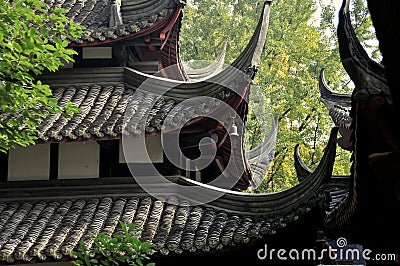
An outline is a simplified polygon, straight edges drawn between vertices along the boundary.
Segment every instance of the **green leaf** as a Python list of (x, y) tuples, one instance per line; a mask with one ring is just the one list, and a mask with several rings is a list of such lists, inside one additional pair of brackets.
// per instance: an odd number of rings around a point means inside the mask
[[(106, 265), (117, 265), (121, 264), (128, 265), (134, 265), (138, 266), (143, 265), (143, 262), (149, 260), (147, 253), (151, 254), (155, 251), (150, 248), (149, 242), (145, 242), (144, 247), (148, 248), (148, 250), (142, 249), (142, 242), (136, 238), (131, 235), (123, 236), (116, 236), (114, 237), (100, 233), (95, 236), (91, 236), (94, 241), (92, 249), (88, 253), (86, 246), (80, 241), (81, 249), (80, 256), (84, 255), (86, 265), (90, 265), (87, 263)], [(86, 258), (89, 253), (94, 256), (101, 255), (106, 258), (99, 263), (97, 263), (91, 259), (88, 263)], [(121, 221), (120, 223), (121, 227), (126, 229), (130, 228), (134, 231), (137, 231), (133, 224), (127, 225)], [(137, 251), (134, 251), (133, 245), (137, 247)], [(135, 243), (134, 245), (131, 243)]]
[(84, 258), (84, 260), (87, 266), (91, 266), (92, 265), (91, 261), (87, 255), (85, 255)]
[(13, 42), (12, 44), (14, 49), (19, 53), (21, 53), (23, 50), (19, 43), (17, 42)]
[(141, 260), (142, 259), (137, 258), (136, 261), (137, 265), (142, 266), (143, 266), (143, 264)]
[(37, 119), (44, 120), (55, 112), (65, 112), (74, 113), (78, 111), (75, 106), (71, 106), (70, 110), (61, 110), (54, 98), (52, 98), (49, 86), (36, 82), (34, 76), (38, 76), (45, 70), (56, 71), (60, 65), (60, 58), (67, 58), (76, 52), (60, 47), (68, 45), (68, 41), (55, 38), (58, 43), (59, 50), (56, 49), (57, 44), (51, 44), (46, 36), (66, 36), (68, 40), (74, 36), (81, 36), (82, 28), (77, 26), (65, 16), (65, 9), (58, 9), (54, 18), (57, 23), (57, 27), (49, 27), (48, 20), (51, 15), (45, 8), (47, 4), (42, 1), (34, 0), (1, 1), (0, 8), (0, 50), (0, 99), (1, 113), (6, 112), (11, 117), (18, 117), (18, 119), (0, 120), (0, 149), (2, 153), (17, 145), (25, 146), (36, 142), (39, 126)]

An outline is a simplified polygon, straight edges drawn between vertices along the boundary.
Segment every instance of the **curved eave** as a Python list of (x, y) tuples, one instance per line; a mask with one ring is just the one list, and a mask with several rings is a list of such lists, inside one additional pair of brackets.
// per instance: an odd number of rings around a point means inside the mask
[[(256, 73), (257, 69), (266, 40), (268, 29), (270, 13), (270, 8), (271, 2), (267, 0), (264, 4), (262, 13), (259, 20), (256, 28), (248, 44), (242, 52), (233, 63), (222, 71), (208, 79), (209, 83), (210, 82), (217, 84), (224, 84), (227, 79), (233, 79), (232, 75), (235, 75), (238, 70), (248, 75), (249, 79), (246, 81), (249, 85)], [(206, 81), (200, 81), (198, 82), (186, 82), (183, 84), (193, 84), (191, 85), (183, 85), (186, 86), (196, 86), (196, 84), (201, 84)]]
[[(295, 145), (294, 159), (294, 163), (296, 171), (296, 172), (299, 182), (303, 181), (310, 176), (313, 171), (309, 168), (303, 160), (300, 155), (299, 149), (299, 145)], [(349, 184), (350, 176), (342, 175), (332, 175), (331, 179), (329, 183), (333, 185), (340, 185), (346, 183), (344, 184)]]
[(294, 165), (296, 172), (299, 183), (300, 182), (305, 181), (312, 172), (312, 170), (305, 164), (300, 155), (299, 149), (299, 145), (298, 143), (295, 147), (294, 156)]
[(185, 75), (187, 80), (193, 82), (204, 80), (205, 80), (210, 77), (219, 73), (223, 70), (224, 63), (226, 52), (227, 43), (225, 42), (222, 47), (220, 51), (216, 57), (214, 61), (205, 67), (199, 69), (195, 69), (190, 66), (190, 63), (185, 62), (181, 62), (180, 64), (183, 71)]
[[(181, 110), (185, 109), (178, 121), (174, 120), (178, 124), (185, 121), (185, 115), (190, 115), (188, 108), (201, 117), (217, 107), (219, 101), (233, 102), (228, 99), (232, 93), (225, 92), (225, 87), (215, 89), (215, 84), (206, 83), (196, 84), (183, 84), (179, 82), (147, 75), (128, 68), (92, 68), (90, 69), (67, 69), (54, 73), (42, 75), (40, 79), (43, 83), (49, 84), (53, 91), (53, 96), (61, 107), (70, 101), (76, 106), (80, 108), (81, 112), (70, 117), (64, 117), (59, 113), (53, 115), (44, 121), (40, 127), (39, 139), (43, 141), (59, 141), (113, 138), (119, 138), (127, 125), (134, 134), (152, 133), (155, 131), (159, 131), (164, 120), (173, 107), (183, 100), (198, 96), (208, 96), (213, 99), (205, 99), (203, 105), (196, 107), (185, 104), (180, 105)], [(124, 116), (130, 114), (126, 112), (128, 107), (134, 107), (136, 111), (128, 124), (124, 123)], [(139, 91), (138, 89), (147, 78), (146, 87)], [(183, 88), (178, 86), (181, 84), (187, 86)], [(169, 92), (166, 88), (173, 88)]]
[(349, 11), (349, 0), (344, 0), (339, 13), (338, 38), (340, 58), (345, 69), (356, 86), (354, 98), (362, 101), (369, 94), (383, 94), (390, 98), (390, 94), (387, 82), (385, 69), (382, 65), (369, 58), (369, 57), (359, 41), (352, 26)]
[[(117, 68), (68, 69), (49, 74), (43, 75), (39, 78), (53, 89), (53, 97), (58, 101), (59, 105), (63, 106), (70, 101), (76, 106), (83, 110), (69, 118), (64, 117), (59, 113), (53, 115), (44, 122), (40, 129), (40, 139), (47, 141), (51, 140), (60, 141), (67, 137), (72, 140), (98, 138), (119, 138), (125, 127), (124, 116), (128, 107), (135, 108), (136, 112), (132, 118), (132, 134), (152, 133), (160, 130), (163, 123), (167, 126), (174, 127), (186, 122), (192, 114), (196, 114), (199, 120), (211, 112), (217, 112), (221, 100), (236, 110), (243, 100), (243, 96), (247, 90), (248, 81), (244, 80), (237, 84), (239, 88), (244, 88), (243, 92), (239, 89), (239, 95), (213, 81), (206, 81), (195, 83), (180, 82), (163, 78), (147, 75), (129, 68)], [(197, 101), (196, 107), (189, 103), (182, 103), (175, 110), (176, 117), (172, 120), (164, 121), (173, 107), (185, 100), (204, 96), (208, 97)], [(232, 79), (237, 77), (226, 77)]]
[(307, 179), (293, 187), (280, 192), (269, 194), (262, 193), (258, 194), (252, 194), (230, 191), (213, 187), (190, 180), (186, 179), (179, 180), (182, 184), (189, 185), (197, 185), (199, 189), (199, 193), (204, 193), (212, 195), (213, 191), (220, 192), (224, 192), (224, 196), (208, 204), (216, 208), (228, 210), (235, 213), (246, 215), (273, 218), (282, 217), (291, 213), (295, 213), (302, 207), (306, 207), (310, 200), (315, 197), (320, 188), (330, 180), (332, 172), (336, 151), (336, 137), (338, 129), (333, 127), (327, 146), (319, 164), (316, 169)]
[[(266, 1), (264, 4), (262, 13), (259, 20), (257, 27), (249, 43), (245, 49), (235, 61), (231, 65), (231, 66), (239, 69), (247, 73), (251, 67), (257, 67), (261, 59), (261, 55), (264, 48), (268, 30), (270, 13), (270, 9), (271, 1)], [(248, 73), (253, 75), (256, 73)]]
[[(179, 36), (183, 14), (179, 13), (173, 19), (173, 26), (169, 30), (167, 26), (166, 28), (168, 31), (162, 44), (159, 51), (160, 57), (159, 66), (160, 70), (159, 74), (164, 77), (181, 81), (186, 80), (184, 73), (179, 64), (180, 60), (179, 49)], [(165, 29), (163, 33), (165, 36)]]
[[(254, 68), (248, 68), (259, 59), (260, 52), (264, 46), (269, 16), (269, 6), (270, 2), (266, 2), (260, 20), (252, 38), (247, 46), (237, 60), (233, 63), (231, 68), (227, 68), (216, 75), (207, 80), (198, 82), (187, 82), (149, 75), (129, 68), (118, 67), (108, 68), (65, 69), (54, 73), (45, 74), (39, 77), (44, 83), (48, 84), (54, 89), (61, 88), (62, 92), (58, 100), (64, 103), (75, 99), (75, 94), (84, 86), (90, 91), (95, 90), (93, 95), (88, 94), (85, 100), (90, 109), (85, 113), (75, 115), (79, 121), (85, 121), (85, 125), (75, 134), (70, 130), (64, 135), (74, 140), (78, 139), (103, 138), (118, 138), (123, 131), (123, 123), (122, 118), (128, 103), (136, 100), (131, 98), (139, 87), (149, 100), (142, 102), (138, 99), (138, 105), (143, 112), (149, 112), (157, 101), (161, 101), (161, 106), (156, 113), (161, 110), (161, 117), (157, 116), (151, 117), (156, 125), (152, 127), (152, 121), (143, 119), (143, 114), (136, 124), (134, 130), (135, 134), (142, 134), (145, 130), (150, 133), (160, 129), (160, 124), (171, 109), (171, 100), (175, 104), (194, 97), (207, 96), (218, 99), (207, 101), (199, 113), (199, 117), (218, 106), (218, 100), (227, 101), (229, 105), (236, 110), (243, 101), (255, 74)], [(63, 120), (61, 124), (57, 125), (56, 131), (61, 133), (60, 128), (67, 122), (58, 114), (45, 123), (52, 123), (56, 120)], [(235, 93), (228, 88), (228, 84), (234, 84)], [(164, 110), (160, 108), (166, 104), (169, 108)], [(78, 108), (81, 103), (80, 99), (76, 99)], [(106, 92), (106, 87), (111, 87), (111, 92)], [(75, 92), (64, 93), (70, 88)], [(63, 140), (57, 133), (57, 141)], [(112, 94), (117, 91), (118, 95), (113, 98)], [(93, 111), (94, 117), (87, 116)], [(46, 129), (51, 129), (52, 125), (47, 125)], [(90, 128), (93, 124), (97, 125), (94, 129)], [(100, 94), (104, 94), (104, 97), (96, 97)], [(94, 104), (98, 99), (103, 101)], [(145, 127), (150, 125), (149, 132)], [(97, 122), (97, 118), (101, 118), (101, 122)], [(106, 121), (112, 119), (111, 124)], [(185, 113), (181, 119), (185, 119)], [(45, 136), (44, 141), (49, 140)]]
[[(350, 176), (336, 175), (332, 175), (331, 179), (326, 184), (324, 187), (324, 192), (329, 196), (329, 200), (328, 204), (329, 208), (329, 212), (331, 212), (338, 206), (342, 204), (346, 199), (349, 194), (350, 188), (350, 183), (351, 178)], [(299, 182), (303, 182), (311, 175), (313, 171), (305, 164), (300, 155), (298, 145), (296, 145), (294, 155), (294, 163), (298, 180)]]
[(256, 148), (246, 151), (245, 152), (245, 157), (250, 165), (251, 171), (251, 180), (250, 185), (255, 188), (261, 184), (264, 179), (267, 170), (270, 164), (274, 158), (274, 151), (276, 143), (277, 132), (278, 126), (278, 120), (274, 119), (270, 132)]
[(320, 73), (319, 80), (320, 98), (328, 110), (330, 115), (336, 126), (344, 127), (345, 128), (349, 128), (351, 124), (352, 120), (350, 116), (351, 104), (351, 94), (341, 94), (333, 91), (329, 87), (325, 79), (324, 69), (322, 69)]
[[(220, 64), (214, 65), (211, 70), (215, 73), (205, 73), (208, 74), (216, 74), (209, 76), (212, 82), (221, 83), (221, 81), (226, 80), (226, 77), (232, 75), (232, 71), (238, 70), (243, 72), (253, 79), (257, 71), (258, 65), (260, 61), (262, 52), (264, 48), (265, 43), (268, 30), (269, 21), (270, 13), (270, 8), (271, 2), (267, 0), (264, 4), (263, 9), (261, 14), (256, 28), (248, 44), (242, 52), (232, 64), (228, 68), (221, 71), (216, 71)], [(170, 69), (171, 74), (167, 69), (166, 73), (161, 73), (161, 75), (165, 77), (172, 76), (172, 77), (176, 76), (176, 71), (183, 75), (190, 82), (196, 83), (201, 81), (205, 79), (195, 78), (197, 79), (190, 79), (190, 73), (188, 77), (185, 74), (185, 67), (180, 63), (178, 57), (178, 65), (177, 69)], [(224, 53), (222, 53), (216, 58), (222, 60), (224, 56)], [(208, 71), (211, 69), (203, 69)], [(199, 73), (197, 71), (196, 75)]]
[(346, 108), (351, 108), (351, 94), (344, 94), (333, 91), (329, 86), (326, 81), (325, 76), (325, 69), (322, 69), (320, 73), (319, 79), (319, 83), (320, 95), (322, 99), (327, 100), (328, 100), (335, 103), (336, 104)]

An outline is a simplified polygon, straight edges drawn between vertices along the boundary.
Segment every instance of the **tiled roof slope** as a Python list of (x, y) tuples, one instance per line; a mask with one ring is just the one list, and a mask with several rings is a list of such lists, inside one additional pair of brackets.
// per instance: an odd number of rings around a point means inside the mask
[[(96, 138), (96, 139), (108, 137), (113, 138), (125, 132), (137, 135), (144, 133), (152, 133), (160, 130), (163, 124), (177, 124), (187, 116), (192, 114), (203, 115), (207, 113), (218, 105), (218, 100), (225, 100), (231, 93), (227, 90), (217, 85), (214, 89), (204, 83), (181, 85), (186, 89), (181, 89), (179, 82), (153, 77), (147, 82), (155, 84), (147, 86), (153, 88), (153, 92), (142, 90), (137, 92), (137, 88), (145, 80), (151, 76), (126, 68), (101, 68), (99, 69), (73, 69), (61, 71), (41, 78), (53, 88), (53, 96), (61, 107), (65, 106), (69, 101), (79, 108), (80, 112), (70, 117), (65, 117), (58, 113), (51, 116), (39, 126), (39, 139), (43, 141), (59, 141), (63, 139), (75, 140), (79, 138), (84, 139)], [(215, 100), (209, 100), (195, 107), (183, 104), (173, 111), (178, 114), (173, 121), (164, 121), (168, 114), (178, 102), (197, 95), (214, 97)], [(170, 86), (179, 86), (172, 89), (164, 95), (157, 93), (159, 87), (164, 88)], [(190, 94), (186, 93), (187, 89), (191, 89)], [(73, 80), (79, 80), (74, 85)]]
[(147, 28), (166, 17), (184, 4), (184, 1), (166, 0), (99, 0), (77, 1), (70, 0), (60, 1), (45, 0), (49, 10), (56, 7), (61, 7), (67, 9), (66, 16), (79, 25), (83, 25), (85, 30), (81, 38), (74, 41), (78, 43), (98, 41), (103, 41), (107, 39), (114, 39), (136, 33), (143, 29)]
[[(111, 84), (103, 86), (99, 85), (83, 86), (79, 86), (59, 87), (53, 90), (53, 95), (61, 107), (70, 101), (80, 108), (81, 112), (69, 119), (64, 117), (59, 114), (53, 115), (43, 123), (40, 129), (39, 138), (45, 141), (51, 138), (56, 140), (60, 140), (67, 137), (73, 140), (79, 137), (90, 137), (92, 134), (102, 138), (105, 134), (112, 135), (122, 132), (119, 130), (124, 110), (131, 95), (133, 95), (133, 91), (125, 91), (124, 84)], [(106, 111), (100, 114), (103, 109)], [(145, 106), (140, 107), (145, 108)]]
[[(69, 118), (64, 117), (60, 114), (53, 115), (42, 124), (40, 128), (39, 139), (46, 141), (53, 139), (59, 141), (65, 138), (73, 140), (79, 138), (88, 139), (92, 137), (101, 138), (105, 136), (114, 137), (121, 134), (127, 125), (124, 125), (124, 115), (128, 104), (133, 105), (132, 101), (137, 102), (135, 115), (132, 119), (129, 125), (131, 131), (139, 134), (147, 130), (148, 132), (160, 129), (163, 118), (175, 104), (174, 100), (169, 100), (162, 99), (156, 100), (156, 96), (150, 93), (139, 93), (133, 100), (134, 90), (125, 88), (123, 83), (97, 84), (62, 87), (58, 87), (54, 89), (53, 96), (57, 99), (60, 106), (64, 106), (69, 101), (80, 108), (80, 112)], [(148, 117), (150, 112), (155, 115)]]
[[(140, 239), (152, 242), (161, 254), (191, 252), (208, 252), (247, 243), (251, 240), (277, 233), (282, 229), (315, 207), (322, 206), (327, 202), (325, 187), (330, 178), (335, 155), (337, 129), (334, 131), (318, 168), (305, 181), (290, 189), (273, 194), (250, 194), (227, 191), (219, 198), (205, 205), (191, 206), (183, 204), (184, 200), (167, 186), (157, 186), (156, 199), (150, 196), (131, 179), (114, 178), (110, 179), (88, 180), (42, 181), (36, 181), (36, 188), (31, 183), (21, 187), (21, 183), (8, 183), (0, 188), (0, 261), (15, 263), (26, 261), (71, 259), (72, 251), (78, 247), (80, 240), (90, 246), (93, 242), (90, 236), (101, 232), (110, 235), (121, 232), (117, 221), (132, 222), (138, 227), (143, 229)], [(175, 176), (175, 182), (184, 185), (197, 185), (205, 194), (221, 190)], [(180, 202), (179, 206), (173, 202)]]
[(149, 197), (100, 197), (66, 200), (32, 201), (0, 203), (1, 216), (0, 225), (0, 261), (11, 263), (15, 260), (29, 261), (36, 257), (40, 260), (44, 260), (50, 257), (55, 260), (59, 260), (64, 256), (71, 256), (79, 241), (83, 241), (86, 245), (91, 246), (94, 241), (89, 237), (98, 233), (117, 234), (121, 229), (117, 221), (132, 222), (138, 227), (144, 229), (141, 237), (142, 241), (154, 242), (156, 249), (165, 255), (171, 252), (181, 253), (187, 251), (193, 252), (197, 250), (206, 251), (248, 242), (250, 238), (273, 232), (271, 225), (264, 219), (257, 219), (204, 207), (185, 207), (167, 204)]
[[(59, 104), (64, 107), (70, 100), (82, 111), (71, 118), (66, 118), (59, 114), (54, 115), (41, 125), (39, 139), (43, 141), (58, 141), (64, 138), (68, 140), (109, 137), (114, 138), (126, 129), (133, 134), (150, 133), (159, 130), (164, 119), (175, 104), (184, 100), (199, 96), (208, 96), (216, 99), (204, 103), (200, 108), (193, 108), (189, 106), (181, 106), (181, 114), (176, 118), (183, 121), (186, 115), (190, 115), (194, 112), (200, 115), (204, 115), (218, 104), (218, 100), (224, 100), (234, 93), (218, 84), (227, 84), (227, 80), (231, 80), (235, 78), (233, 70), (248, 73), (249, 77), (237, 84), (244, 91), (255, 74), (253, 70), (257, 65), (264, 45), (268, 27), (270, 2), (266, 2), (257, 27), (248, 45), (229, 69), (224, 70), (207, 80), (194, 82), (184, 82), (147, 75), (126, 67), (87, 68), (64, 69), (54, 73), (45, 74), (39, 77), (43, 83), (50, 85)], [(129, 106), (133, 110), (129, 125), (123, 125), (124, 114)], [(142, 93), (134, 93), (146, 81), (147, 92)], [(180, 121), (171, 121), (172, 125)], [(244, 98), (244, 95), (238, 95), (238, 97)], [(165, 92), (166, 88), (172, 89)], [(237, 79), (232, 81), (238, 83)]]

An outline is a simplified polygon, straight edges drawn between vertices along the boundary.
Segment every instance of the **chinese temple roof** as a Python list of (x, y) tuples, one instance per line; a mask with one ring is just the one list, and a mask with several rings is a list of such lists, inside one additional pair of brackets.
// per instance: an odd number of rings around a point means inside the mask
[[(355, 122), (351, 113), (352, 97), (334, 92), (328, 87), (322, 70), (319, 83), (321, 99), (327, 107), (337, 127), (332, 130), (330, 138), (319, 165), (313, 171), (301, 160), (297, 146), (295, 152), (295, 168), (300, 182), (292, 188), (272, 194), (258, 193), (250, 194), (213, 187), (180, 176), (166, 177), (176, 184), (184, 186), (197, 186), (201, 194), (208, 195), (224, 192), (221, 197), (202, 205), (193, 206), (181, 196), (167, 186), (154, 184), (158, 192), (150, 194), (131, 178), (103, 178), (95, 180), (61, 180), (8, 182), (0, 187), (0, 262), (13, 263), (67, 261), (73, 259), (72, 253), (82, 241), (90, 247), (93, 243), (91, 236), (100, 233), (114, 235), (122, 232), (118, 221), (133, 223), (142, 230), (141, 240), (152, 242), (160, 255), (206, 254), (212, 251), (225, 251), (232, 248), (245, 246), (251, 241), (267, 241), (270, 236), (279, 234), (314, 210), (321, 214), (327, 212), (326, 226), (328, 230), (338, 228), (347, 222), (357, 206), (360, 178), (353, 172), (351, 176), (332, 176), (337, 140), (336, 135), (341, 129), (353, 130)], [(159, 134), (163, 127), (175, 127), (185, 123), (191, 116), (201, 117), (220, 109), (221, 101), (235, 109), (241, 118), (245, 121), (247, 108), (243, 103), (249, 93), (265, 43), (268, 26), (270, 2), (266, 2), (255, 32), (248, 45), (231, 66), (245, 73), (248, 77), (238, 85), (240, 94), (236, 94), (220, 84), (232, 74), (232, 69), (222, 67), (226, 49), (225, 45), (213, 63), (203, 69), (193, 69), (179, 62), (185, 80), (175, 80), (161, 73), (161, 77), (148, 75), (128, 67), (113, 67), (64, 69), (54, 73), (44, 75), (39, 78), (52, 88), (54, 97), (62, 107), (70, 101), (82, 111), (68, 118), (56, 113), (40, 125), (40, 142), (99, 140), (120, 138), (124, 134), (144, 135), (149, 134)], [(149, 34), (148, 29), (159, 30), (166, 27), (173, 17), (179, 16), (183, 1), (106, 1), (63, 4), (70, 11), (66, 14), (77, 23), (87, 27), (84, 37), (71, 45), (94, 45)], [(388, 95), (382, 67), (366, 57), (352, 30), (345, 1), (339, 26), (339, 40), (342, 61), (356, 85), (355, 98), (363, 100), (364, 92)], [(256, 149), (244, 152), (243, 143), (244, 128), (238, 128), (238, 147), (233, 150), (233, 155), (244, 161), (251, 178), (245, 181), (255, 187), (259, 185), (272, 158), (277, 134), (276, 120), (269, 134)], [(214, 99), (194, 107), (189, 104), (181, 104), (196, 96), (208, 96)], [(222, 153), (226, 152), (234, 142), (219, 135)], [(171, 120), (166, 117), (174, 107), (177, 115)], [(322, 228), (306, 228), (314, 231)], [(164, 50), (165, 59), (170, 57)], [(140, 86), (147, 83), (145, 90)], [(173, 61), (179, 61), (176, 55)]]
[[(197, 185), (205, 194), (224, 191), (221, 197), (203, 205), (193, 206), (185, 205), (184, 199), (180, 198), (166, 186), (159, 186), (156, 194), (150, 195), (130, 178), (114, 178), (95, 180), (65, 180), (61, 183), (56, 180), (36, 182), (34, 186), (29, 182), (22, 186), (20, 181), (9, 183), (0, 189), (0, 260), (8, 263), (70, 260), (72, 252), (82, 241), (89, 246), (93, 244), (93, 240), (90, 236), (100, 233), (115, 234), (120, 231), (118, 221), (131, 222), (142, 229), (141, 240), (152, 242), (161, 254), (202, 253), (212, 250), (220, 250), (246, 244), (251, 240), (261, 239), (279, 232), (314, 208), (320, 208), (331, 203), (325, 189), (331, 178), (331, 173), (335, 156), (337, 129), (333, 129), (323, 157), (315, 171), (303, 182), (287, 190), (272, 194), (250, 194), (223, 190), (180, 177), (170, 177), (176, 183), (187, 186)], [(161, 196), (166, 202), (159, 201)]]
[[(215, 97), (219, 99), (226, 100), (231, 92), (219, 84), (224, 84), (228, 78), (232, 79), (232, 69), (237, 69), (249, 75), (248, 84), (244, 81), (241, 95), (237, 95), (237, 102), (245, 97), (247, 87), (255, 73), (252, 69), (258, 64), (265, 41), (267, 32), (269, 17), (269, 4), (266, 4), (254, 34), (248, 45), (231, 66), (232, 68), (219, 71), (208, 80), (192, 81), (186, 82), (148, 75), (126, 67), (64, 69), (57, 72), (42, 75), (40, 79), (51, 87), (60, 106), (64, 106), (68, 101), (72, 101), (74, 105), (80, 108), (81, 112), (67, 119), (59, 114), (54, 115), (42, 124), (39, 139), (43, 141), (59, 141), (63, 139), (75, 140), (79, 138), (84, 139), (109, 137), (113, 138), (118, 137), (124, 130), (122, 125), (123, 116), (129, 102), (136, 101), (141, 104), (133, 115), (132, 122), (138, 122), (133, 127), (133, 131), (137, 134), (146, 132), (151, 133), (160, 129), (160, 125), (168, 112), (176, 103), (192, 97), (203, 96)], [(145, 87), (151, 90), (138, 95), (134, 93), (144, 81), (152, 85)], [(210, 111), (214, 105), (214, 101), (205, 104), (204, 109)], [(160, 90), (156, 88), (172, 87), (161, 96)], [(216, 60), (223, 60), (224, 51)], [(198, 75), (196, 73), (188, 74), (189, 78)], [(132, 98), (134, 94), (139, 99)], [(204, 115), (204, 111), (199, 113)]]
[(147, 1), (139, 0), (112, 0), (72, 1), (67, 0), (61, 4), (55, 1), (46, 1), (49, 11), (54, 7), (60, 7), (67, 9), (66, 16), (77, 24), (86, 27), (81, 38), (74, 40), (76, 44), (96, 42), (102, 42), (110, 40), (122, 39), (133, 36), (149, 34), (145, 29), (152, 27), (152, 31), (159, 27), (165, 26), (174, 12), (180, 12), (180, 8), (186, 3), (184, 1), (166, 0), (151, 0)]

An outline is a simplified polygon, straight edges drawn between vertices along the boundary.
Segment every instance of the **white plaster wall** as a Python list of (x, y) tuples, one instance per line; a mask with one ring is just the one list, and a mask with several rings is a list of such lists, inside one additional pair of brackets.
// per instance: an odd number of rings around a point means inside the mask
[(163, 163), (163, 153), (161, 141), (161, 135), (156, 135), (154, 136), (146, 136), (145, 141), (146, 149), (148, 156), (143, 152), (143, 138), (135, 136), (129, 136), (124, 139), (124, 147), (122, 147), (122, 142), (120, 139), (119, 154), (119, 163), (147, 163), (149, 157), (152, 163)]
[(82, 142), (60, 143), (59, 146), (58, 171), (58, 179), (72, 179), (95, 178), (99, 178), (99, 167), (100, 149), (98, 144), (94, 141), (90, 141), (88, 142)]
[(38, 180), (49, 180), (50, 162), (50, 144), (38, 144), (25, 147), (18, 147), (9, 150), (8, 171), (8, 181), (15, 181)]
[(112, 58), (112, 47), (83, 47), (82, 50), (82, 58), (85, 59), (108, 59)]

